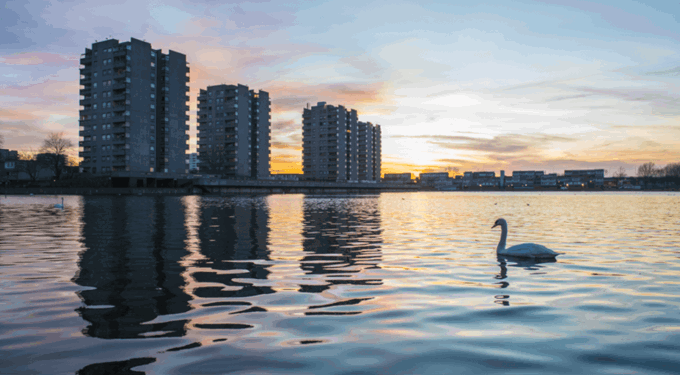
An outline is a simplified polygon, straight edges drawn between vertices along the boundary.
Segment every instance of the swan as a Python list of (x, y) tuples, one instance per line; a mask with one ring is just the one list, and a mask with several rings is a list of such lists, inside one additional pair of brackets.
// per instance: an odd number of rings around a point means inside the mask
[(492, 228), (500, 226), (502, 230), (501, 237), (497, 249), (497, 255), (502, 256), (506, 256), (526, 258), (553, 258), (561, 254), (549, 249), (542, 245), (531, 243), (525, 243), (518, 245), (516, 245), (506, 249), (506, 241), (508, 229), (506, 220), (502, 218), (498, 218)]
[(64, 207), (64, 199), (62, 196), (61, 201), (63, 203), (59, 204), (55, 204), (54, 207), (54, 208), (63, 209)]

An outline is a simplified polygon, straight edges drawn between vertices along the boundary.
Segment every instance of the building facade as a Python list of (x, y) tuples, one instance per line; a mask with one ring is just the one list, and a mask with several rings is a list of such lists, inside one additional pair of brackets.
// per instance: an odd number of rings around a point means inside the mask
[(580, 183), (584, 185), (595, 186), (599, 187), (604, 185), (604, 169), (588, 169), (586, 170), (565, 170), (564, 175), (566, 183), (576, 184)]
[(198, 145), (199, 171), (243, 178), (266, 179), (270, 177), (270, 101), (268, 92), (250, 90), (244, 85), (231, 85), (221, 84), (201, 89), (198, 98)]
[(199, 165), (198, 157), (198, 153), (193, 152), (195, 153), (189, 153), (189, 172), (194, 171), (194, 172), (198, 171), (198, 163)]
[(187, 173), (188, 169), (186, 153), (188, 149), (188, 112), (189, 69), (185, 55), (171, 50), (166, 54), (152, 48), (149, 43), (132, 38), (129, 42), (120, 43), (116, 38), (92, 44), (81, 57), (80, 96), (80, 129), (79, 154), (83, 159), (81, 167), (84, 172), (97, 175), (119, 171), (138, 172)]
[(512, 179), (508, 182), (514, 187), (525, 187), (540, 186), (542, 185), (541, 180), (544, 175), (544, 171), (527, 170), (523, 171), (512, 171)]
[(408, 172), (406, 173), (386, 173), (383, 178), (384, 183), (385, 182), (393, 182), (410, 183), (413, 181), (413, 177), (412, 173)]
[(358, 132), (357, 136), (358, 170), (358, 179), (361, 181), (380, 181), (381, 177), (381, 130), (380, 125), (375, 125), (370, 122), (357, 122), (357, 128)]
[(359, 177), (358, 170), (358, 118), (356, 110), (349, 110), (342, 106), (337, 106), (328, 105), (324, 102), (319, 102), (317, 105), (303, 110), (303, 178), (307, 180), (340, 181), (357, 181)]

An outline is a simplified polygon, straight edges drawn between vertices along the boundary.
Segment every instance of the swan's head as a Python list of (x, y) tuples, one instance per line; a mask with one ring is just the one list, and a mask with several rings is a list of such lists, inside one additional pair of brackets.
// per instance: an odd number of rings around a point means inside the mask
[(498, 218), (500, 219), (497, 219), (492, 227), (493, 228), (495, 228), (497, 226), (502, 226), (500, 227), (507, 226), (507, 222), (502, 218)]

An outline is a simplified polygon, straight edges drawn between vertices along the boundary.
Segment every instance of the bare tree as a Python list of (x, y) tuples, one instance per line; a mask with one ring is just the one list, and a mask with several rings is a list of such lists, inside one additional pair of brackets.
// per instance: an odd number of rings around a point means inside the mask
[(456, 167), (452, 166), (448, 166), (443, 169), (448, 173), (449, 177), (455, 177), (458, 173), (459, 175), (459, 169)]
[(19, 159), (16, 164), (16, 168), (17, 172), (23, 172), (27, 174), (32, 182), (36, 181), (39, 173), (42, 169), (41, 165), (38, 161), (36, 157), (36, 153), (31, 150), (27, 152), (25, 151), (21, 151), (17, 154)]
[(647, 162), (649, 163), (645, 163), (638, 167), (637, 172), (638, 177), (645, 177), (643, 178), (651, 177), (655, 176), (655, 164), (652, 162)]
[(667, 177), (680, 177), (680, 163), (672, 163), (667, 165), (664, 168), (664, 175)]
[(78, 172), (79, 162), (78, 158), (77, 158), (71, 156), (67, 156), (66, 164), (66, 168), (65, 168), (67, 176), (70, 179), (75, 177), (75, 176)]
[(66, 166), (67, 156), (66, 154), (68, 150), (74, 147), (71, 140), (64, 138), (65, 134), (63, 132), (59, 133), (50, 133), (43, 143), (41, 150), (45, 155), (47, 166), (54, 174), (56, 180), (60, 179), (62, 172)]
[(613, 177), (618, 178), (623, 178), (627, 176), (626, 170), (625, 167), (621, 166), (613, 173)]

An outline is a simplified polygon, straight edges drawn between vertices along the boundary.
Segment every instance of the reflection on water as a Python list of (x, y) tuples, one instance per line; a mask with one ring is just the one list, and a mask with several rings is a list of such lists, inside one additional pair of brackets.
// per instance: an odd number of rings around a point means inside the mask
[(188, 253), (183, 245), (187, 238), (184, 228), (183, 202), (174, 197), (158, 197), (150, 199), (139, 197), (98, 197), (94, 199), (87, 197), (83, 205), (83, 243), (86, 249), (80, 254), (79, 271), (73, 280), (77, 284), (89, 288), (78, 293), (86, 306), (77, 310), (89, 324), (83, 334), (100, 338), (139, 338), (151, 334), (155, 336), (181, 336), (185, 334), (185, 320), (159, 324), (145, 324), (160, 315), (176, 314), (188, 311), (190, 297), (184, 290), (185, 282), (181, 275), (184, 271), (181, 261)]
[[(558, 260), (554, 258), (534, 259), (525, 259), (510, 257), (497, 256), (497, 260), (499, 265), (500, 271), (494, 278), (500, 281), (496, 283), (502, 289), (508, 288), (510, 285), (508, 275), (508, 266), (513, 267), (521, 268), (527, 271), (530, 271), (530, 274), (535, 275), (545, 274), (548, 270), (544, 271), (540, 263), (554, 263)], [(495, 303), (505, 306), (510, 306), (510, 295), (504, 294), (494, 295)]]
[[(676, 237), (680, 229), (680, 194), (504, 194), (414, 193), (355, 196), (278, 195), (255, 197), (66, 197), (64, 211), (53, 207), (60, 197), (10, 197), (0, 200), (0, 339), (1, 373), (97, 374), (192, 373), (330, 373), (614, 373), (668, 374), (680, 367), (680, 248)], [(507, 245), (534, 241), (564, 253), (556, 260), (505, 259), (494, 255), (499, 233), (489, 229), (497, 217), (505, 217), (511, 226)]]
[(333, 285), (345, 284), (366, 285), (380, 285), (381, 281), (355, 277), (366, 269), (377, 268), (381, 258), (380, 245), (382, 241), (381, 237), (380, 218), (377, 199), (369, 197), (360, 200), (356, 199), (320, 198), (309, 197), (304, 200), (303, 257), (300, 262), (301, 268), (308, 274), (324, 276), (324, 283), (315, 285), (300, 285), (300, 292), (322, 293)]
[(205, 257), (195, 262), (195, 267), (201, 267), (202, 271), (195, 271), (192, 275), (196, 282), (209, 284), (211, 286), (201, 286), (192, 291), (196, 296), (204, 298), (240, 298), (272, 293), (275, 293), (270, 287), (257, 285), (253, 280), (267, 280), (269, 273), (267, 262), (269, 258), (268, 239), (269, 229), (268, 225), (269, 215), (266, 199), (247, 199), (238, 201), (209, 198), (203, 201), (199, 210), (200, 224), (198, 228), (198, 236), (200, 244), (200, 253)]

